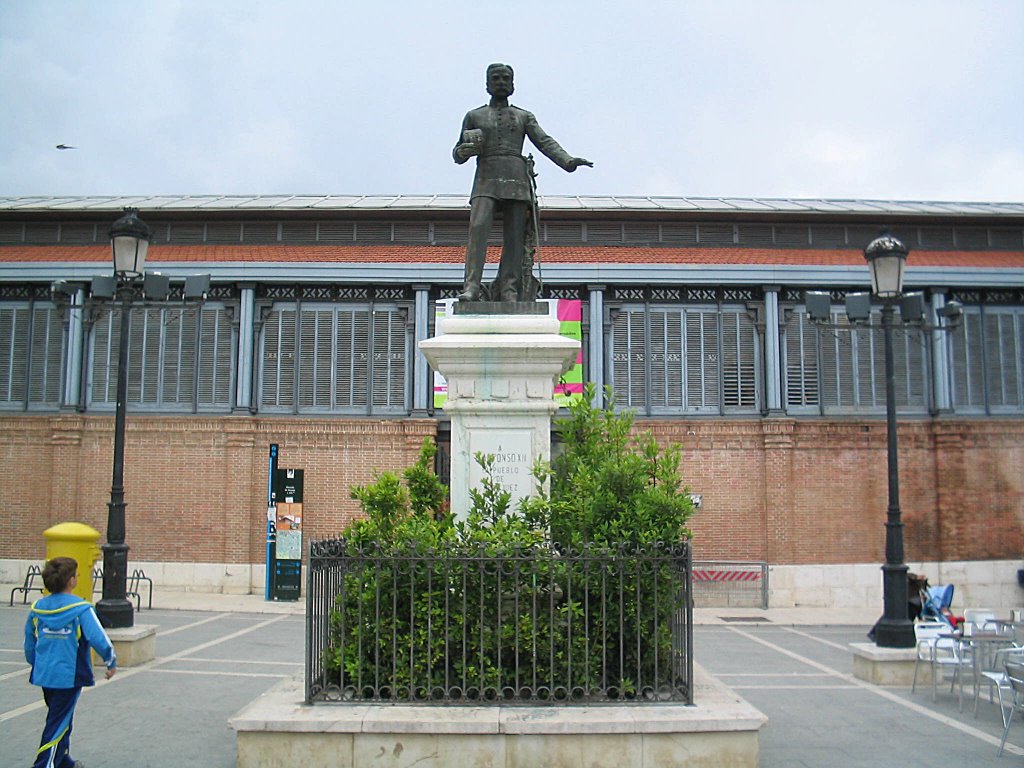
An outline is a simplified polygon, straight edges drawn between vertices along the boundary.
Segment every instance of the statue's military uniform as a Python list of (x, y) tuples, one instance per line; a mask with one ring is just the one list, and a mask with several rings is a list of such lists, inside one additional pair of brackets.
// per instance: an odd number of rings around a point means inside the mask
[[(461, 130), (481, 129), (483, 133), (482, 152), (477, 157), (477, 168), (470, 198), (488, 197), (500, 200), (531, 201), (531, 183), (522, 153), (525, 137), (529, 136), (532, 143), (555, 164), (567, 171), (573, 170), (572, 157), (551, 137), (543, 131), (533, 114), (516, 106), (498, 107), (485, 105), (466, 113)], [(456, 163), (466, 162), (455, 155)], [(463, 141), (461, 132), (456, 147)]]
[(484, 105), (467, 113), (463, 121), (461, 137), (452, 153), (456, 163), (465, 163), (456, 153), (468, 130), (479, 130), (482, 134), (471, 197), (472, 209), (466, 263), (466, 290), (479, 292), (486, 254), (488, 236), (495, 206), (503, 208), (503, 246), (497, 282), (498, 298), (512, 301), (524, 294), (523, 275), (526, 229), (532, 201), (532, 186), (523, 152), (524, 141), (527, 136), (541, 152), (564, 170), (574, 171), (573, 158), (556, 141), (543, 131), (533, 114), (517, 107)]

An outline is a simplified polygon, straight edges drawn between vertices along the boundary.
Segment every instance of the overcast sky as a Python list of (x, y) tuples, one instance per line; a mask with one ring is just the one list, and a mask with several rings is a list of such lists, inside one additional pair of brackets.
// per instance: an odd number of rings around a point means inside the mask
[(1024, 202), (1024, 0), (807, 0), (679, 0), (675, 2), (535, 0), (402, 1), (230, 0), (0, 0), (0, 195), (267, 194), (469, 194), (473, 165), (456, 166), (450, 157), (465, 111), (485, 103), (485, 68), (492, 61), (506, 61), (516, 68), (514, 104), (530, 110), (563, 147), (596, 163), (571, 175), (539, 158), (541, 194), (804, 197)]

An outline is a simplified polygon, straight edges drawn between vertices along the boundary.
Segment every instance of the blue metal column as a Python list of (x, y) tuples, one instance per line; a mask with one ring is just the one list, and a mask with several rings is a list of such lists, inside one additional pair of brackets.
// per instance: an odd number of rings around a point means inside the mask
[[(934, 407), (937, 412), (948, 412), (952, 410), (951, 377), (951, 361), (949, 353), (949, 347), (948, 334), (940, 330), (932, 330), (931, 335), (932, 367), (932, 375), (934, 383)], [(933, 288), (927, 321), (931, 325), (937, 325), (938, 313), (946, 304), (946, 298), (944, 290)]]
[(587, 352), (588, 375), (587, 380), (595, 385), (595, 392), (593, 405), (598, 408), (603, 407), (605, 382), (604, 359), (605, 340), (604, 335), (604, 307), (603, 298), (606, 285), (588, 285), (589, 297), (589, 311), (588, 315), (589, 331), (589, 340)]
[(426, 358), (419, 349), (419, 342), (428, 338), (431, 307), (430, 298), (430, 285), (414, 284), (412, 287), (415, 292), (414, 321), (414, 333), (415, 343), (413, 377), (413, 415), (426, 416), (428, 409), (428, 396), (432, 390), (429, 379), (429, 368)]
[(780, 286), (764, 286), (765, 296), (765, 314), (764, 341), (765, 363), (765, 404), (769, 414), (780, 414), (783, 410), (782, 402), (781, 373), (781, 344), (779, 298)]
[(68, 314), (67, 333), (68, 353), (65, 363), (61, 405), (62, 409), (82, 409), (86, 405), (82, 400), (82, 368), (84, 356), (84, 347), (85, 337), (82, 306), (84, 302), (85, 293), (83, 289), (78, 289), (72, 298), (72, 305)]
[(236, 384), (235, 411), (249, 411), (252, 405), (252, 391), (255, 341), (254, 329), (255, 289), (253, 285), (242, 285), (241, 290), (239, 316), (238, 353), (236, 375)]

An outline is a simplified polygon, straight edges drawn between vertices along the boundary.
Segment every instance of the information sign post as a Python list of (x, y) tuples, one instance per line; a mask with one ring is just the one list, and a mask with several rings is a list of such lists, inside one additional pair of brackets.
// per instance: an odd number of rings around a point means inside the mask
[(279, 601), (294, 601), (299, 599), (301, 586), (303, 492), (304, 474), (302, 469), (275, 468), (272, 493), (275, 537), (272, 576), (271, 599)]
[(267, 517), (266, 540), (266, 555), (265, 600), (269, 602), (272, 598), (273, 575), (275, 555), (276, 523), (276, 510), (274, 500), (274, 480), (277, 468), (278, 450), (278, 444), (270, 444), (269, 451), (268, 482), (267, 489)]

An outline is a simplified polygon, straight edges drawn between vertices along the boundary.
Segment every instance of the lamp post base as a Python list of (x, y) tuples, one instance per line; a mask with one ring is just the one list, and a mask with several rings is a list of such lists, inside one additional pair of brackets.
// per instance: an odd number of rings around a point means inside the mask
[(107, 629), (132, 627), (134, 623), (134, 607), (128, 599), (118, 599), (101, 599), (95, 606), (96, 612), (102, 626)]
[(112, 521), (108, 521), (108, 538), (110, 530), (118, 531), (122, 541), (118, 543), (107, 543), (103, 545), (103, 588), (101, 599), (96, 603), (95, 610), (103, 628), (128, 628), (134, 625), (134, 607), (127, 597), (127, 562), (128, 546), (123, 543), (124, 504), (119, 505), (111, 504)]
[(889, 561), (882, 566), (883, 584), (884, 612), (875, 629), (875, 645), (880, 648), (912, 648), (917, 644), (912, 620), (910, 617), (909, 600), (908, 566), (903, 562), (902, 533), (902, 525), (899, 521), (899, 508), (891, 506), (886, 526), (887, 536), (887, 557)]
[(913, 622), (908, 619), (891, 619), (883, 617), (875, 627), (875, 645), (882, 648), (914, 648), (916, 644)]

